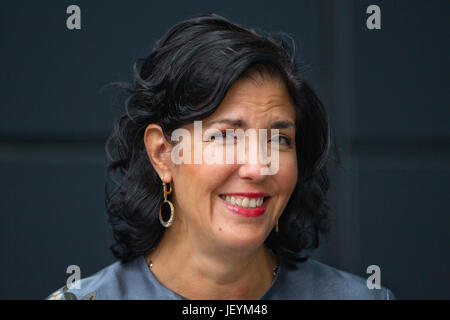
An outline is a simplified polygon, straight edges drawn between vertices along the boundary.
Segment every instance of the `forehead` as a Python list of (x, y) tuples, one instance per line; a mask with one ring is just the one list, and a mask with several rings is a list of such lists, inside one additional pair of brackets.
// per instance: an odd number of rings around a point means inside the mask
[(252, 78), (242, 78), (236, 81), (231, 87), (217, 110), (210, 118), (214, 118), (226, 115), (233, 114), (248, 117), (265, 117), (276, 118), (281, 117), (295, 119), (295, 110), (288, 91), (283, 81), (267, 77)]

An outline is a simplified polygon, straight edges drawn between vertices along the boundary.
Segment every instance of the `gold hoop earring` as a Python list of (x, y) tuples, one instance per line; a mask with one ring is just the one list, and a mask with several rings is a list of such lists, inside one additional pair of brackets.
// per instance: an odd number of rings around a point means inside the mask
[(275, 226), (275, 231), (278, 232), (279, 231), (278, 220), (278, 218)]
[[(162, 182), (163, 187), (164, 199), (163, 203), (160, 209), (159, 216), (160, 224), (166, 228), (167, 228), (171, 226), (173, 222), (174, 216), (174, 207), (171, 201), (167, 200), (167, 195), (171, 194), (173, 189), (172, 185), (169, 181), (169, 190), (167, 190), (167, 188), (166, 183)], [(162, 206), (166, 203), (169, 205), (170, 209), (170, 216), (169, 220), (165, 221), (163, 220), (162, 213)]]

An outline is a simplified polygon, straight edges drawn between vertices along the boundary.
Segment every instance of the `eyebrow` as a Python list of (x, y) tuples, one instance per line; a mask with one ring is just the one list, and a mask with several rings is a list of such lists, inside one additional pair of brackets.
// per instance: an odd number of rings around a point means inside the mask
[[(238, 119), (218, 119), (220, 120), (215, 120), (207, 123), (206, 126), (207, 128), (214, 124), (219, 123), (223, 124), (221, 123), (227, 124), (234, 127), (247, 127), (247, 125), (245, 121)], [(285, 129), (291, 127), (295, 128), (296, 127), (294, 123), (290, 121), (286, 120), (281, 120), (273, 122), (270, 126), (270, 129)]]

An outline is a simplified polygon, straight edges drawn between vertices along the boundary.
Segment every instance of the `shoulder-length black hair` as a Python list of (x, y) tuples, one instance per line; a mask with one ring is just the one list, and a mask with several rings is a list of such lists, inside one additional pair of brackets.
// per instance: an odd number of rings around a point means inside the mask
[(175, 25), (159, 40), (149, 56), (134, 63), (133, 83), (120, 85), (125, 91), (125, 113), (118, 119), (106, 144), (108, 160), (107, 173), (115, 185), (112, 191), (105, 185), (106, 206), (115, 241), (110, 249), (116, 258), (126, 262), (147, 253), (157, 245), (164, 231), (158, 218), (163, 199), (161, 182), (148, 157), (144, 144), (144, 133), (148, 124), (155, 123), (161, 126), (169, 142), (173, 130), (183, 125), (206, 118), (216, 110), (231, 86), (236, 80), (256, 71), (284, 81), (297, 112), (296, 139), (298, 165), (298, 183), (279, 221), (279, 232), (272, 231), (265, 243), (269, 248), (279, 253), (285, 252), (296, 253), (303, 249), (319, 247), (319, 234), (328, 230), (328, 207), (326, 203), (326, 193), (329, 187), (326, 164), (330, 147), (330, 132), (326, 112), (319, 99), (298, 71), (295, 60), (295, 47), (292, 38), (283, 33), (267, 34), (239, 26), (216, 14), (208, 14), (185, 20)]

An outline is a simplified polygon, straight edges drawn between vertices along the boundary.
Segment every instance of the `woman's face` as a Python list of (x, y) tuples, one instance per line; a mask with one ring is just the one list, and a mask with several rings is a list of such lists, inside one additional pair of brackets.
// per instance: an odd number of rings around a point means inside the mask
[[(250, 148), (248, 138), (245, 145), (245, 162), (237, 163), (236, 156), (232, 164), (208, 164), (204, 161), (200, 164), (174, 164), (171, 170), (174, 186), (173, 201), (175, 208), (175, 223), (184, 226), (180, 229), (188, 237), (217, 248), (220, 247), (233, 250), (255, 249), (261, 245), (274, 227), (289, 199), (297, 181), (297, 164), (295, 140), (295, 111), (283, 82), (260, 77), (257, 84), (253, 79), (243, 78), (235, 82), (217, 110), (209, 117), (202, 121), (203, 134), (209, 128), (225, 132), (226, 129), (257, 129), (267, 129), (267, 137), (264, 141), (271, 153), (279, 151), (279, 166), (276, 174), (262, 175), (261, 169), (269, 167), (260, 161), (249, 161), (250, 153), (258, 152), (254, 148)], [(191, 133), (192, 151), (195, 143), (200, 143), (203, 149), (211, 145), (211, 141), (202, 137), (200, 141), (194, 137), (194, 124), (183, 127)], [(279, 147), (274, 150), (271, 141), (271, 129), (274, 125), (279, 131)], [(235, 152), (237, 152), (237, 141), (230, 144), (236, 144)]]

